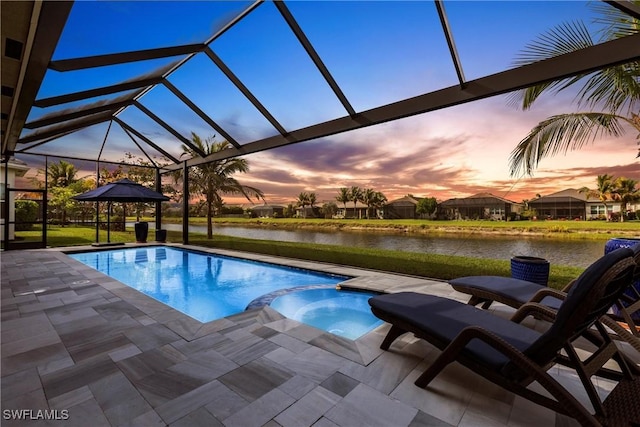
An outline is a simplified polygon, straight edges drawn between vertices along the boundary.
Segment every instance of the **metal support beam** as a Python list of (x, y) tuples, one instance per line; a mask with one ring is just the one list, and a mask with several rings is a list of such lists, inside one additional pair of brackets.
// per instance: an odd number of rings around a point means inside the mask
[(41, 85), (47, 70), (47, 66), (54, 52), (72, 6), (74, 2), (60, 1), (39, 1), (34, 3), (34, 10), (32, 14), (30, 27), (17, 86), (8, 120), (6, 134), (2, 136), (2, 155), (9, 155), (14, 151), (22, 130)]
[(183, 170), (183, 207), (182, 224), (183, 244), (189, 244), (189, 196), (189, 181), (188, 168), (187, 161), (184, 161), (182, 166)]
[(162, 81), (162, 77), (153, 77), (155, 78), (150, 78), (138, 80), (89, 90), (76, 92), (58, 96), (40, 99), (34, 102), (34, 106), (44, 108), (65, 103), (73, 102), (100, 96), (136, 89), (143, 88), (152, 85), (156, 85)]
[(208, 46), (204, 51), (225, 75), (241, 92), (263, 115), (278, 131), (282, 135), (288, 134), (284, 128), (271, 114), (249, 90), (242, 82)]
[(224, 137), (231, 144), (238, 149), (240, 149), (240, 144), (233, 138), (220, 126), (212, 119), (198, 107), (187, 97), (175, 87), (172, 83), (165, 79), (162, 83), (176, 96), (181, 100), (195, 113), (203, 120)]
[(194, 44), (188, 45), (135, 51), (78, 58), (50, 61), (49, 68), (56, 71), (63, 72), (98, 67), (107, 66), (139, 61), (163, 58), (195, 53), (203, 50), (206, 44)]
[(135, 139), (127, 129), (123, 127), (124, 128), (122, 128), (125, 133), (138, 148), (145, 156), (153, 166), (153, 167), (157, 168), (158, 166), (148, 154), (142, 147)]
[(102, 114), (94, 116), (91, 116), (58, 126), (40, 131), (36, 131), (18, 140), (19, 143), (27, 143), (37, 141), (55, 136), (61, 135), (61, 134), (77, 130), (108, 121), (112, 119), (111, 113), (109, 112), (106, 114)]
[(339, 86), (323, 62), (313, 46), (304, 33), (287, 7), (282, 0), (277, 0), (273, 3), (278, 9), (285, 20), (300, 42), (322, 75), (342, 104), (343, 106), (350, 116), (354, 116), (356, 113)]
[(117, 117), (114, 117), (114, 119), (123, 129), (127, 130), (135, 135), (144, 141), (149, 145), (169, 159), (173, 161), (174, 163), (178, 164), (179, 160), (169, 153), (164, 150), (141, 133), (136, 130)]
[(131, 100), (126, 100), (112, 103), (99, 105), (94, 107), (76, 110), (71, 112), (54, 115), (46, 116), (43, 118), (25, 124), (25, 128), (30, 129), (34, 129), (68, 121), (74, 119), (91, 115), (106, 111), (110, 111), (112, 113), (125, 106), (134, 102)]
[[(278, 135), (243, 145), (242, 150), (231, 149), (211, 154), (203, 159), (191, 159), (187, 161), (190, 167), (216, 160), (226, 159), (344, 132), (411, 116), (502, 94), (545, 82), (591, 72), (623, 63), (640, 60), (640, 33), (607, 42), (574, 52), (505, 71), (467, 82), (463, 88), (457, 85), (365, 111), (360, 113), (355, 117), (348, 116), (325, 122), (291, 132), (286, 138)], [(169, 166), (168, 169), (176, 169), (176, 166)]]
[(186, 145), (202, 157), (206, 156), (206, 153), (205, 153), (188, 139), (179, 133), (142, 104), (137, 101), (134, 101), (134, 105), (162, 127), (169, 132), (184, 144)]
[(617, 9), (629, 15), (638, 20), (640, 20), (640, 5), (635, 4), (630, 1), (626, 0), (603, 0), (604, 2)]
[[(156, 232), (161, 231), (162, 221), (162, 201), (156, 201), (155, 206), (156, 211), (155, 216), (155, 228)], [(155, 168), (155, 189), (158, 193), (162, 193), (162, 187), (161, 176), (159, 168)]]
[(465, 78), (461, 63), (454, 40), (442, 0), (435, 0), (435, 4), (440, 20), (443, 30), (449, 49), (451, 56), (461, 87), (463, 87), (466, 79)]

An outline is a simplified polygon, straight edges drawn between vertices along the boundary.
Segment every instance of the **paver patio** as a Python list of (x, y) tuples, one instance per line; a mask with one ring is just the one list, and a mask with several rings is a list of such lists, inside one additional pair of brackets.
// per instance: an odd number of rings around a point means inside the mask
[[(3, 252), (1, 256), (2, 272), (2, 425), (129, 426), (315, 426), (475, 426), (578, 425), (575, 421), (516, 396), (492, 384), (457, 364), (450, 365), (425, 391), (412, 384), (439, 352), (431, 345), (406, 334), (386, 353), (378, 348), (389, 326), (382, 326), (353, 342), (286, 318), (268, 306), (203, 324), (74, 260), (57, 249)], [(410, 290), (466, 300), (444, 282), (345, 267), (229, 251), (211, 251), (352, 276), (349, 286), (387, 292)], [(553, 367), (552, 374), (573, 390), (580, 401), (589, 402), (575, 375), (563, 367)], [(33, 410), (26, 415), (37, 419), (39, 410), (59, 410), (47, 414), (68, 415), (68, 420), (9, 420), (6, 410)], [(605, 395), (613, 384), (599, 380), (599, 388)], [(497, 304), (498, 315), (510, 310)]]

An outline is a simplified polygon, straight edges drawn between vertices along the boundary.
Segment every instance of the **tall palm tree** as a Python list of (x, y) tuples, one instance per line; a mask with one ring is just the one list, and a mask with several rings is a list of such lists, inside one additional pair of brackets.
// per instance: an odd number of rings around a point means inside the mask
[(350, 195), (350, 200), (353, 201), (354, 205), (354, 218), (356, 218), (357, 203), (358, 201), (362, 201), (362, 197), (363, 193), (361, 189), (360, 188), (356, 186), (352, 186), (349, 191)]
[(609, 221), (610, 219), (609, 214), (609, 210), (606, 201), (611, 199), (614, 191), (615, 187), (612, 175), (605, 174), (601, 175), (598, 175), (596, 181), (597, 185), (596, 189), (591, 189), (584, 187), (578, 190), (581, 193), (585, 193), (588, 198), (592, 197), (596, 197), (602, 201), (605, 208), (605, 212), (606, 220)]
[(338, 197), (337, 195), (335, 199), (338, 203), (343, 203), (344, 207), (344, 214), (346, 218), (347, 206), (347, 204), (351, 199), (349, 188), (343, 187), (339, 189)]
[(78, 180), (77, 176), (78, 170), (73, 164), (61, 160), (57, 163), (54, 163), (48, 166), (47, 171), (48, 183), (49, 187), (67, 187)]
[(314, 206), (317, 202), (317, 196), (315, 192), (309, 192), (308, 195), (308, 201), (312, 211), (313, 213)]
[(381, 209), (382, 209), (387, 202), (387, 198), (382, 192), (376, 191), (375, 190), (371, 203), (371, 207), (376, 210)]
[[(576, 150), (602, 136), (618, 137), (624, 134), (624, 123), (628, 124), (636, 130), (640, 141), (640, 61), (636, 61), (594, 72), (545, 83), (531, 87), (516, 94), (517, 99), (522, 102), (522, 109), (528, 109), (541, 94), (548, 91), (558, 92), (578, 84), (582, 85), (575, 100), (579, 108), (586, 107), (587, 111), (555, 115), (544, 120), (534, 127), (526, 137), (520, 141), (510, 156), (510, 170), (512, 177), (522, 172), (530, 174), (543, 158), (572, 150)], [(546, 33), (525, 47), (521, 55), (516, 61), (516, 65), (525, 65), (595, 45), (599, 42), (620, 38), (640, 32), (640, 21), (602, 2), (595, 2), (591, 6), (601, 17), (595, 21), (603, 26), (600, 35), (600, 40), (595, 41), (584, 24), (580, 22), (562, 24)], [(640, 4), (640, 0), (632, 0), (636, 4)]]
[(362, 193), (362, 199), (363, 203), (367, 206), (366, 213), (366, 218), (369, 219), (369, 212), (373, 203), (374, 203), (375, 196), (375, 192), (373, 189), (367, 188)]
[[(223, 204), (222, 194), (229, 194), (242, 195), (250, 202), (254, 196), (257, 200), (264, 199), (263, 192), (257, 188), (241, 184), (231, 175), (238, 173), (245, 173), (249, 171), (249, 165), (246, 159), (233, 158), (229, 159), (218, 160), (192, 167), (189, 171), (189, 190), (191, 194), (204, 197), (206, 206), (207, 224), (207, 239), (213, 239), (213, 227), (212, 220), (214, 213), (214, 208), (221, 209)], [(210, 138), (204, 140), (192, 131), (192, 143), (199, 149), (207, 155), (228, 149), (232, 146), (227, 141), (215, 142)], [(193, 156), (197, 154), (190, 146), (182, 145), (183, 155)]]
[(310, 200), (309, 193), (305, 192), (301, 192), (298, 196), (297, 202), (295, 203), (302, 208), (302, 217), (306, 219), (306, 211), (305, 207), (310, 204)]
[(638, 181), (631, 179), (620, 177), (614, 183), (614, 188), (612, 192), (614, 194), (614, 198), (621, 202), (621, 209), (620, 222), (624, 221), (624, 219), (628, 204), (635, 201), (640, 200), (640, 188), (636, 188)]

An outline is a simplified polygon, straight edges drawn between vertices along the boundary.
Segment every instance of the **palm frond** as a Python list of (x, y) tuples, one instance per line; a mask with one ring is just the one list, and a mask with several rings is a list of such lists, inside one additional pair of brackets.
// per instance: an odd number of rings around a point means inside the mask
[[(601, 40), (611, 40), (632, 35), (640, 32), (640, 20), (636, 19), (621, 11), (603, 2), (592, 2), (590, 5), (591, 9), (600, 17), (594, 19), (594, 23), (602, 25), (604, 27), (597, 32), (600, 36)], [(633, 3), (640, 6), (640, 1), (635, 0)]]
[(580, 149), (584, 145), (604, 135), (617, 137), (625, 132), (620, 121), (629, 122), (626, 118), (615, 115), (595, 112), (573, 113), (553, 116), (541, 122), (535, 127), (530, 132), (517, 146), (512, 152), (509, 159), (511, 176), (516, 176), (523, 172), (529, 175), (543, 158), (572, 150)]
[[(584, 23), (578, 21), (570, 23), (564, 23), (546, 32), (530, 43), (526, 45), (522, 52), (517, 56), (513, 64), (515, 66), (523, 66), (589, 47), (593, 45), (593, 41)], [(540, 84), (515, 93), (508, 102), (515, 103), (514, 99), (521, 99), (523, 109), (528, 109), (539, 96), (546, 91), (554, 89), (561, 90), (577, 82), (587, 75), (583, 74), (573, 77)]]
[(578, 105), (592, 108), (599, 106), (612, 113), (619, 113), (626, 114), (637, 109), (640, 104), (640, 62), (633, 62), (614, 67), (608, 68), (592, 74), (585, 83), (577, 95)]

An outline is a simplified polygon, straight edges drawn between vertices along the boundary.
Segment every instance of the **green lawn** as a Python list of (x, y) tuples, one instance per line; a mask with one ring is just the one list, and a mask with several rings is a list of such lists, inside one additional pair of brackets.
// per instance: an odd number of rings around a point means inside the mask
[[(468, 275), (510, 275), (510, 260), (495, 260), (456, 256), (407, 252), (317, 244), (285, 242), (239, 238), (229, 236), (215, 235), (213, 240), (208, 240), (203, 234), (189, 233), (190, 244), (206, 247), (227, 249), (338, 264), (445, 280)], [(95, 228), (49, 226), (48, 231), (48, 244), (53, 247), (85, 245), (95, 242)], [(572, 267), (551, 265), (549, 286), (560, 288), (579, 275), (583, 269)], [(135, 242), (135, 236), (132, 230), (123, 232), (111, 232), (111, 242)], [(182, 242), (181, 232), (168, 231), (168, 242)], [(100, 241), (106, 243), (106, 232), (101, 232)], [(36, 232), (20, 232), (23, 234)]]

